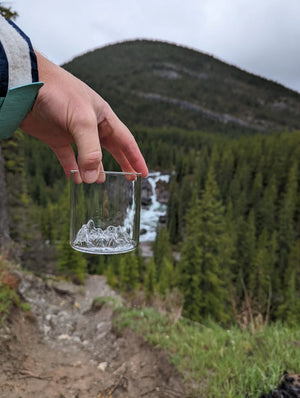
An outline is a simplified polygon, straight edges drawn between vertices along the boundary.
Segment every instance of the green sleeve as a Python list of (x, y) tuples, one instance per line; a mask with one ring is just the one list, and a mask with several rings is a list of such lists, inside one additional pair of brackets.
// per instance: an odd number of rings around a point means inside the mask
[(19, 126), (28, 113), (32, 108), (39, 89), (44, 84), (41, 82), (35, 82), (30, 84), (14, 87), (8, 90), (5, 97), (0, 98), (0, 138), (9, 138), (13, 133)]

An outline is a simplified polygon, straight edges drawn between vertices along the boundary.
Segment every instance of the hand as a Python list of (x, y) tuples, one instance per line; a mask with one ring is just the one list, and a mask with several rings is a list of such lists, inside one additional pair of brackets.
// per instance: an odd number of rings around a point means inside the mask
[[(99, 171), (103, 171), (101, 146), (111, 153), (125, 172), (139, 172), (144, 178), (148, 173), (147, 166), (135, 140), (129, 130), (118, 118), (107, 103), (94, 91), (84, 83), (60, 67), (52, 63), (37, 52), (39, 79), (44, 82), (44, 86), (40, 89), (33, 108), (23, 121), (20, 126), (24, 131), (49, 145), (57, 156), (67, 176), (70, 177), (70, 170), (79, 169), (82, 180), (88, 183), (96, 182)], [(74, 141), (78, 150), (77, 162), (71, 145)]]

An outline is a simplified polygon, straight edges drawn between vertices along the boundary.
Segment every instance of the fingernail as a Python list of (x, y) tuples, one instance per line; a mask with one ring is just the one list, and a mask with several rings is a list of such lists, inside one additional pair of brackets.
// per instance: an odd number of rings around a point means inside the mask
[(84, 172), (84, 181), (87, 183), (91, 183), (95, 182), (98, 176), (98, 171), (96, 170), (88, 170)]

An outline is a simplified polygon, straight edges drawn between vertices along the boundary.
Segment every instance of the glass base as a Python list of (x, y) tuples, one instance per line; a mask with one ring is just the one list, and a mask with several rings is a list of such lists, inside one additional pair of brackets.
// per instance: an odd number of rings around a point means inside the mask
[(71, 243), (71, 246), (74, 250), (85, 253), (95, 254), (100, 255), (121, 254), (127, 253), (132, 251), (136, 249), (137, 245), (128, 245), (125, 247), (119, 247), (121, 248), (115, 247), (99, 247), (93, 246), (89, 247), (85, 247), (73, 245)]

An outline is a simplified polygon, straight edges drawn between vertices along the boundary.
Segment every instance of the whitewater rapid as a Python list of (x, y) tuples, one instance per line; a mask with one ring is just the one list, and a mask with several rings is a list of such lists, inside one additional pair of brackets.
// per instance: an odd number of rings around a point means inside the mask
[(140, 242), (154, 242), (156, 235), (156, 231), (160, 216), (165, 216), (167, 211), (167, 205), (158, 202), (155, 190), (157, 182), (161, 180), (169, 184), (170, 176), (166, 174), (162, 174), (159, 172), (150, 172), (147, 178), (151, 187), (151, 204), (146, 207), (141, 209), (140, 231), (146, 230), (146, 233), (140, 234)]

